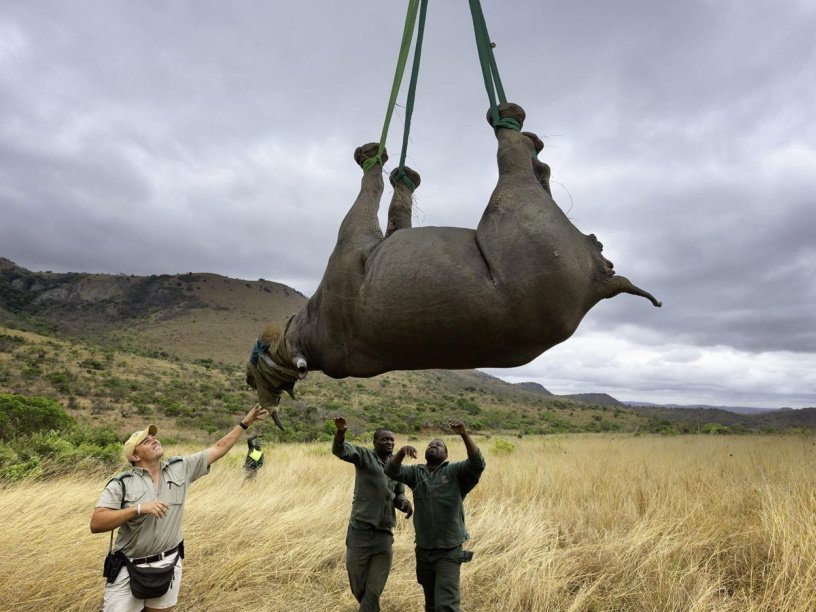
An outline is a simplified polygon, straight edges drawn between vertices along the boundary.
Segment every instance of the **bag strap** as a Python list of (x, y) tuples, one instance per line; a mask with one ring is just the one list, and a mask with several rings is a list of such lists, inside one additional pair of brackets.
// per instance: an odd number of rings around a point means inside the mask
[[(124, 479), (133, 475), (130, 473), (124, 473), (109, 480), (106, 486), (115, 480), (119, 481), (122, 487), (122, 501), (120, 507), (120, 509), (124, 508), (125, 504), (126, 488)], [(109, 554), (112, 553), (114, 534), (113, 528), (111, 531), (109, 547)]]

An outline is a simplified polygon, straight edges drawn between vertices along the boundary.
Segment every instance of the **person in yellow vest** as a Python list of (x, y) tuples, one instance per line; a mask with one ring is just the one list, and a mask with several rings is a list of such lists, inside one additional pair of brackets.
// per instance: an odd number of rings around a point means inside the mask
[(247, 440), (248, 450), (244, 465), (245, 478), (250, 479), (254, 478), (257, 474), (257, 472), (264, 463), (264, 455), (261, 446), (261, 435), (255, 435)]

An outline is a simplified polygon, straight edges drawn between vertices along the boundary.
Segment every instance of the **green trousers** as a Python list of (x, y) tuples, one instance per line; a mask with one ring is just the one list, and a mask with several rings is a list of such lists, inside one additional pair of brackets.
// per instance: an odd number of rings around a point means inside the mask
[(359, 529), (349, 525), (346, 541), (346, 566), (352, 593), (360, 604), (359, 612), (376, 612), (380, 610), (380, 597), (383, 591), (391, 569), (392, 557), (393, 536), (390, 532), (373, 529)]
[(462, 546), (450, 549), (432, 549), (416, 548), (416, 571), (418, 583), (422, 586), (425, 597), (425, 612), (460, 612), (460, 568), (462, 560)]

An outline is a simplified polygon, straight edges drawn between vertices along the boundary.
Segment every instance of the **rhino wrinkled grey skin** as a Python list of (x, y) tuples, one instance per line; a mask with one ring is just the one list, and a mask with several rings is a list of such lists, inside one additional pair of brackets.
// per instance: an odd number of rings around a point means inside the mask
[[(258, 389), (262, 405), (277, 405), (282, 390), (292, 394), (294, 383), (310, 370), (320, 370), (332, 378), (369, 377), (393, 370), (511, 367), (525, 364), (572, 335), (587, 312), (601, 300), (625, 293), (646, 297), (656, 306), (662, 305), (651, 295), (615, 273), (594, 235), (583, 235), (554, 202), (549, 191), (549, 167), (535, 158), (542, 142), (533, 134), (497, 128), (499, 179), (476, 230), (450, 227), (411, 227), (412, 188), (395, 180), (386, 238), (380, 228), (377, 215), (384, 184), (380, 163), (364, 172), (360, 193), (342, 223), (321, 284), (301, 310), (276, 332), (256, 364), (248, 366), (248, 382)], [(500, 116), (524, 120), (524, 111), (515, 104), (500, 106)], [(365, 159), (376, 156), (377, 144), (366, 145), (354, 152), (361, 167)], [(420, 176), (408, 171), (416, 186)]]

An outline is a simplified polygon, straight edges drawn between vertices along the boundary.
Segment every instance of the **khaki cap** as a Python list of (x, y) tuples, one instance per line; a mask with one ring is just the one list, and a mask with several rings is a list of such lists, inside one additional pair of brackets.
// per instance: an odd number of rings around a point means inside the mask
[(142, 443), (148, 436), (155, 436), (158, 431), (157, 426), (151, 424), (143, 430), (139, 431), (133, 433), (124, 444), (123, 449), (123, 454), (126, 461), (130, 462), (130, 459), (134, 452), (135, 447)]

